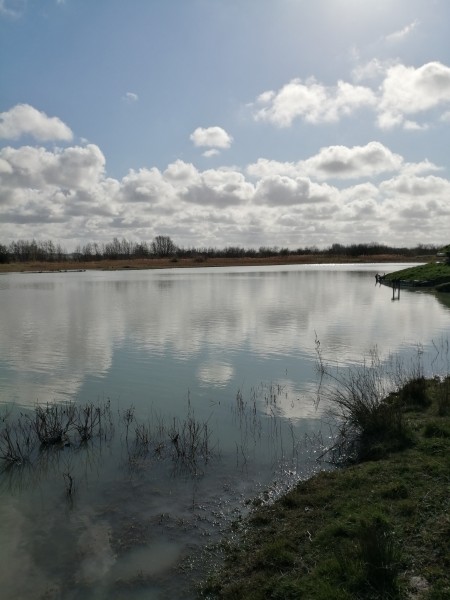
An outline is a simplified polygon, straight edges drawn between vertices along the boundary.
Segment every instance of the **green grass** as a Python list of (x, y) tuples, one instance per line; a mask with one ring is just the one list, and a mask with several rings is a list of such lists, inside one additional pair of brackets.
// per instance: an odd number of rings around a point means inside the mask
[(262, 600), (273, 599), (339, 600), (388, 598), (408, 599), (418, 581), (424, 588), (420, 599), (441, 600), (450, 596), (450, 410), (448, 393), (450, 382), (448, 378), (442, 382), (437, 379), (416, 383), (388, 400), (403, 403), (405, 425), (408, 429), (410, 444), (386, 453), (379, 460), (368, 460), (337, 470), (322, 473), (300, 484), (274, 504), (257, 507), (247, 520), (240, 525), (240, 534), (231, 541), (224, 543), (225, 565), (210, 577), (203, 589), (203, 596), (210, 598)]
[(444, 283), (450, 280), (450, 265), (443, 263), (430, 263), (408, 268), (385, 275), (385, 282), (390, 282), (397, 279), (404, 281), (430, 282), (430, 286), (434, 286), (440, 283)]

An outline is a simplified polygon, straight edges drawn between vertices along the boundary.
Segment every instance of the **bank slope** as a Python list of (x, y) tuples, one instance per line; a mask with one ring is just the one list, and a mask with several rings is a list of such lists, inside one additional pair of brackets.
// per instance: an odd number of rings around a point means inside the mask
[(236, 539), (225, 543), (225, 566), (211, 577), (203, 590), (203, 595), (210, 598), (259, 600), (271, 598), (278, 599), (339, 600), (383, 598), (444, 600), (450, 597), (450, 377), (443, 381), (435, 380), (426, 381), (424, 394), (403, 407), (411, 442), (400, 451), (387, 453), (378, 460), (370, 460), (341, 469), (322, 473), (302, 483), (274, 504), (257, 508), (241, 526)]
[(404, 269), (387, 274), (383, 279), (383, 283), (391, 285), (395, 282), (400, 282), (401, 285), (416, 287), (422, 287), (433, 288), (439, 291), (446, 292), (450, 291), (450, 264), (434, 262)]

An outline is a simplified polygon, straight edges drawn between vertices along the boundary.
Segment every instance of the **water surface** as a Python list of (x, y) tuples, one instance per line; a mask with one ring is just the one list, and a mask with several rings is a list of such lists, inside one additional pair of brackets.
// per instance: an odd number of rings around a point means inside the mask
[[(1, 473), (0, 578), (6, 598), (187, 598), (190, 576), (199, 573), (199, 548), (215, 541), (231, 519), (247, 509), (249, 500), (259, 493), (264, 499), (317, 469), (315, 450), (329, 433), (324, 404), (317, 405), (316, 339), (327, 358), (346, 366), (357, 362), (376, 346), (383, 361), (390, 356), (411, 357), (420, 349), (429, 357), (450, 331), (450, 308), (432, 294), (402, 290), (400, 301), (392, 301), (390, 288), (375, 286), (375, 273), (387, 270), (387, 265), (310, 265), (306, 266), (181, 269), (165, 270), (1, 275), (0, 280), (0, 399), (4, 409), (12, 405), (26, 411), (46, 402), (109, 403), (115, 426), (114, 436), (85, 448), (66, 447), (57, 451), (42, 453), (36, 465)], [(191, 415), (199, 423), (207, 423), (211, 451), (208, 458), (186, 468), (167, 451), (136, 454), (133, 449), (136, 425), (181, 423)], [(64, 473), (73, 476), (76, 492), (68, 499)], [(127, 432), (124, 414), (132, 406), (134, 415)], [(402, 265), (389, 265), (391, 271)]]

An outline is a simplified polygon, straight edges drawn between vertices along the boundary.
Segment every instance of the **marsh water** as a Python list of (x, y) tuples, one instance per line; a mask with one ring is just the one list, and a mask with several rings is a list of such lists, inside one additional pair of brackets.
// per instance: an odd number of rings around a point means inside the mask
[[(216, 558), (215, 546), (232, 522), (249, 512), (256, 498), (265, 503), (324, 465), (316, 460), (331, 434), (326, 402), (317, 402), (317, 339), (326, 358), (345, 366), (358, 363), (376, 347), (381, 360), (427, 356), (426, 369), (433, 372), (438, 345), (444, 346), (450, 334), (450, 309), (445, 296), (402, 289), (400, 300), (392, 300), (392, 289), (375, 285), (375, 274), (398, 269), (403, 265), (312, 265), (297, 266), (178, 269), (154, 271), (91, 271), (79, 273), (4, 274), (0, 276), (0, 412), (3, 420), (51, 403), (108, 406), (109, 433), (84, 445), (65, 444), (40, 451), (36, 459), (0, 472), (0, 582), (2, 599), (138, 599), (195, 597), (192, 584)], [(177, 435), (187, 424), (202, 431), (204, 445), (187, 461), (179, 458)], [(68, 491), (68, 474), (73, 485)]]

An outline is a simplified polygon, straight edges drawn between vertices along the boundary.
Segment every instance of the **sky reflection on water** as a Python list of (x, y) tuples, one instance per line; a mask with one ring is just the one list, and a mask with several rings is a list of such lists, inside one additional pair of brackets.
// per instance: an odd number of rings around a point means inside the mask
[(283, 373), (296, 382), (311, 375), (311, 362), (315, 360), (314, 343), (316, 333), (328, 355), (344, 361), (357, 361), (375, 345), (384, 353), (393, 353), (418, 342), (426, 344), (448, 331), (448, 310), (428, 294), (404, 292), (400, 303), (390, 303), (390, 289), (374, 287), (374, 272), (386, 270), (386, 265), (338, 266), (241, 269), (210, 269), (131, 272), (96, 272), (57, 274), (15, 274), (3, 276), (0, 281), (3, 318), (0, 324), (0, 352), (1, 400), (31, 404), (79, 396), (91, 400), (99, 396), (120, 397), (139, 405), (149, 402), (148, 391), (183, 395), (188, 389), (235, 387), (249, 381), (278, 379)]
[[(3, 318), (0, 323), (0, 401), (6, 405), (14, 402), (28, 408), (49, 401), (71, 400), (81, 403), (110, 400), (117, 431), (106, 444), (42, 454), (34, 467), (1, 474), (0, 578), (7, 598), (33, 599), (47, 593), (47, 598), (131, 598), (188, 597), (186, 575), (177, 570), (192, 551), (213, 540), (240, 511), (245, 511), (249, 499), (268, 488), (274, 494), (317, 469), (315, 444), (329, 434), (324, 404), (317, 405), (316, 336), (326, 359), (344, 365), (358, 362), (376, 346), (382, 359), (392, 356), (415, 357), (418, 343), (427, 354), (450, 334), (450, 309), (431, 294), (403, 291), (400, 302), (392, 302), (390, 288), (375, 286), (375, 273), (387, 270), (385, 265), (311, 266), (49, 274), (13, 274), (0, 277), (0, 295)], [(124, 411), (132, 405), (140, 425), (165, 423), (166, 448), (172, 448), (168, 436), (173, 419), (186, 419), (189, 414), (208, 425), (213, 451), (210, 460), (187, 471), (162, 452), (134, 453), (134, 421), (127, 437), (124, 432)], [(75, 502), (70, 506), (64, 497), (64, 473), (71, 472), (76, 484)]]

